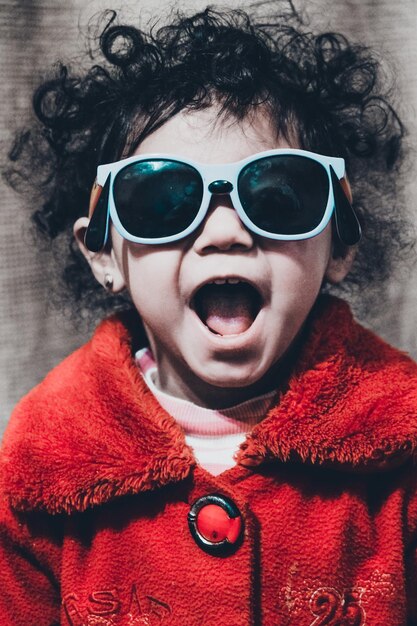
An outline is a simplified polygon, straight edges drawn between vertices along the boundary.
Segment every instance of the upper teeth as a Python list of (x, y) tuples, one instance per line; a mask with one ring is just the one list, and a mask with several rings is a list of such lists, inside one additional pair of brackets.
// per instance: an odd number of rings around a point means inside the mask
[(242, 281), (241, 280), (237, 278), (230, 278), (220, 279), (220, 278), (212, 281), (212, 283), (220, 285), (221, 284), (237, 284)]

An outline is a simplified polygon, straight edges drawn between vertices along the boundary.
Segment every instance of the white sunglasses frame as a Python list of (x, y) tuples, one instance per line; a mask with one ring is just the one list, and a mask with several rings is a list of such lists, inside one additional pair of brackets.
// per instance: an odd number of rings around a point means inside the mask
[[(110, 175), (109, 193), (104, 244), (108, 239), (109, 217), (118, 232), (124, 239), (134, 243), (150, 245), (166, 244), (180, 240), (188, 236), (198, 228), (206, 216), (209, 209), (213, 192), (209, 191), (209, 185), (216, 181), (229, 181), (233, 187), (231, 191), (226, 194), (230, 196), (234, 208), (243, 224), (253, 233), (269, 239), (283, 241), (294, 241), (307, 239), (317, 236), (325, 229), (331, 218), (335, 208), (335, 199), (330, 169), (331, 165), (339, 181), (345, 177), (345, 162), (343, 158), (327, 156), (304, 150), (287, 148), (289, 149), (274, 149), (253, 154), (246, 158), (236, 162), (220, 164), (207, 164), (180, 157), (174, 154), (162, 153), (139, 154), (111, 163), (98, 166), (96, 183), (102, 188), (107, 183)], [(312, 230), (307, 233), (297, 234), (275, 234), (257, 227), (246, 214), (241, 204), (237, 189), (238, 176), (243, 168), (248, 164), (263, 158), (277, 155), (296, 155), (308, 158), (322, 165), (326, 171), (329, 183), (329, 190), (327, 204), (321, 222)], [(118, 216), (114, 200), (113, 187), (118, 173), (127, 166), (134, 163), (154, 159), (164, 159), (189, 165), (198, 171), (202, 179), (204, 189), (200, 207), (196, 216), (191, 224), (184, 230), (177, 234), (158, 238), (145, 238), (134, 236), (123, 227)]]

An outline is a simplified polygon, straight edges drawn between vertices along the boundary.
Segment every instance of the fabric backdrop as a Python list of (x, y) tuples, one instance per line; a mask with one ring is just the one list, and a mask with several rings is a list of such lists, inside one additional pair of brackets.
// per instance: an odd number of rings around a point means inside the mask
[[(2, 184), (0, 223), (0, 285), (1, 295), (0, 318), (0, 431), (4, 428), (11, 409), (18, 399), (44, 376), (47, 371), (84, 340), (91, 331), (71, 322), (66, 315), (56, 311), (52, 305), (51, 285), (46, 267), (50, 259), (36, 250), (29, 226), (30, 203)], [(0, 4), (0, 88), (1, 105), (0, 138), (3, 157), (8, 151), (13, 131), (30, 116), (31, 93), (47, 70), (58, 59), (71, 59), (84, 53), (83, 33), (90, 18), (99, 11), (109, 8), (119, 9), (134, 21), (140, 13), (142, 21), (155, 14), (164, 16), (173, 5), (163, 0), (120, 0), (115, 4), (110, 1), (70, 0), (2, 0)], [(410, 174), (406, 197), (416, 222), (417, 169), (415, 165), (417, 140), (416, 123), (417, 81), (417, 1), (411, 0), (310, 0), (302, 5), (295, 0), (296, 8), (306, 8), (312, 25), (341, 31), (357, 40), (374, 46), (394, 64), (403, 119), (409, 128), (408, 139), (413, 152), (409, 170)], [(417, 292), (416, 269), (412, 268), (401, 276), (395, 276), (389, 285), (375, 297), (367, 323), (395, 345), (417, 357)], [(203, 8), (207, 3), (200, 0), (182, 0), (175, 5), (190, 11)], [(245, 2), (230, 1), (218, 5), (246, 8)]]

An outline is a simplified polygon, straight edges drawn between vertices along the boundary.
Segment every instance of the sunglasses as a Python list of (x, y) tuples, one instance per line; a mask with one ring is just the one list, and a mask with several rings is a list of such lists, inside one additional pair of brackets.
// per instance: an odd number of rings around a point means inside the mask
[(345, 175), (345, 159), (325, 156), (298, 149), (277, 149), (258, 153), (235, 163), (215, 164), (204, 164), (164, 154), (136, 155), (111, 164), (99, 165), (90, 203), (90, 221), (85, 238), (85, 245), (91, 251), (100, 251), (107, 242), (110, 219), (121, 236), (131, 242), (150, 245), (172, 243), (188, 236), (200, 226), (207, 214), (213, 195), (228, 195), (240, 219), (247, 229), (260, 236), (275, 240), (293, 241), (311, 238), (322, 232), (334, 214), (336, 233), (343, 244), (350, 246), (358, 243), (361, 236), (360, 225), (341, 183)]

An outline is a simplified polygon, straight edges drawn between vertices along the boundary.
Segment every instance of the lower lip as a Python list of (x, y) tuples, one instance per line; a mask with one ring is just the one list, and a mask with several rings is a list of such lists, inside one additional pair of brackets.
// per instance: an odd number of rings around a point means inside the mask
[(257, 315), (250, 327), (242, 333), (227, 335), (221, 335), (214, 333), (207, 327), (194, 310), (190, 309), (191, 313), (197, 322), (198, 327), (202, 330), (206, 339), (208, 339), (213, 346), (222, 350), (237, 350), (247, 348), (255, 341), (257, 341), (259, 337), (258, 332), (263, 327), (262, 320), (264, 316), (264, 308), (262, 308)]

